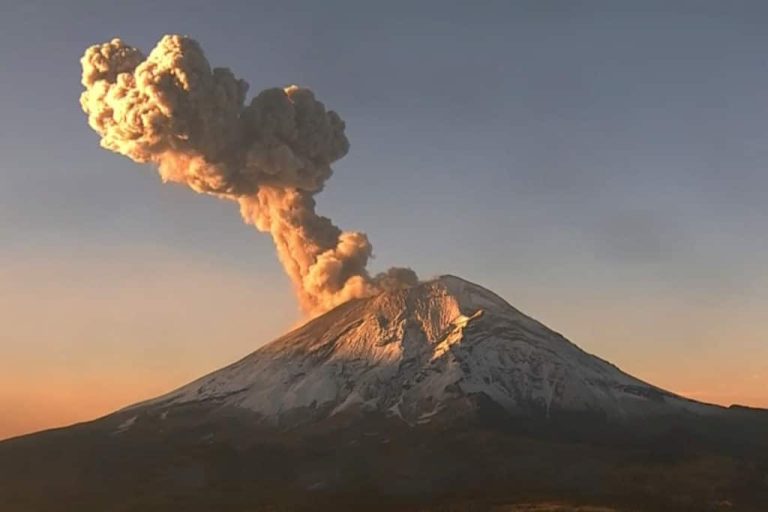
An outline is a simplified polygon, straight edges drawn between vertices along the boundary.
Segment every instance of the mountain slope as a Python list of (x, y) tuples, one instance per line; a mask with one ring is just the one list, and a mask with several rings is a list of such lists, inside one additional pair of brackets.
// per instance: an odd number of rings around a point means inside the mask
[(551, 415), (560, 412), (584, 412), (619, 420), (643, 415), (714, 414), (722, 409), (687, 400), (631, 377), (609, 363), (586, 353), (557, 333), (525, 315), (488, 290), (453, 276), (444, 276), (414, 287), (349, 302), (262, 348), (234, 364), (213, 373), (156, 400), (139, 405), (145, 408), (160, 409), (196, 402), (216, 407), (234, 407), (251, 411), (268, 423), (282, 423), (333, 416), (342, 412), (375, 411), (399, 417), (411, 424), (423, 423), (444, 414), (452, 415), (470, 412), (479, 396), (513, 415)]

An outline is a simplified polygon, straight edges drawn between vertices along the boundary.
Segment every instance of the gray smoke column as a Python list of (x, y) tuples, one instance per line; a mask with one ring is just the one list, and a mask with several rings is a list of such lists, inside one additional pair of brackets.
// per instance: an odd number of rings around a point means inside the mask
[(348, 153), (349, 145), (341, 118), (318, 101), (309, 89), (295, 86), (263, 90), (245, 105), (248, 84), (225, 68), (211, 68), (198, 42), (186, 37), (168, 34), (147, 56), (118, 39), (88, 48), (82, 59), (82, 83), (85, 89), (79, 100), (91, 126), (101, 137), (101, 146), (139, 162), (156, 164), (163, 181), (185, 184), (195, 191), (238, 202), (244, 221), (273, 236), (281, 263), (292, 280), (302, 308), (309, 314), (318, 314), (348, 300), (375, 294), (385, 289), (410, 286), (418, 282), (415, 273), (408, 268), (395, 268), (373, 277), (365, 270), (373, 249), (365, 233), (346, 232), (315, 212), (314, 197), (332, 174), (331, 164)]

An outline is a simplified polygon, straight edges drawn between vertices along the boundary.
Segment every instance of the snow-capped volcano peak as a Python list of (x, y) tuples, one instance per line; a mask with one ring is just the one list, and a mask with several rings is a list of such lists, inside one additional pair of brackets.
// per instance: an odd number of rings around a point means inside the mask
[(398, 416), (410, 423), (425, 422), (440, 414), (462, 413), (472, 409), (478, 398), (491, 401), (511, 414), (547, 416), (561, 412), (590, 412), (614, 419), (654, 413), (694, 412), (705, 413), (715, 408), (681, 398), (627, 375), (614, 366), (587, 353), (538, 322), (521, 313), (491, 291), (448, 274), (407, 289), (386, 292), (373, 297), (348, 302), (263, 347), (243, 359), (160, 398), (139, 405), (158, 409), (191, 402), (250, 410), (266, 421), (282, 423), (298, 418), (323, 418), (346, 412), (376, 412)]

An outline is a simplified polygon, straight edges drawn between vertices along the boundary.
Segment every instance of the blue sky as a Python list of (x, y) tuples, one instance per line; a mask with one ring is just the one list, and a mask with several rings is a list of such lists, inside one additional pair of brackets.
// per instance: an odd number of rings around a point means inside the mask
[[(228, 67), (251, 84), (251, 95), (266, 87), (296, 83), (306, 86), (346, 120), (351, 149), (318, 199), (319, 210), (344, 228), (367, 231), (375, 247), (374, 270), (409, 264), (423, 276), (452, 273), (483, 284), (588, 349), (655, 383), (712, 400), (737, 400), (768, 405), (768, 364), (766, 264), (768, 260), (768, 143), (768, 8), (761, 2), (245, 2), (28, 2), (4, 4), (0, 25), (0, 238), (8, 333), (0, 348), (15, 367), (52, 348), (96, 362), (93, 353), (28, 329), (17, 320), (32, 311), (41, 323), (54, 322), (57, 307), (15, 300), (21, 289), (61, 295), (53, 304), (93, 295), (90, 308), (67, 315), (66, 338), (121, 354), (126, 377), (147, 361), (171, 357), (184, 369), (157, 387), (175, 385), (246, 353), (297, 322), (299, 316), (269, 238), (242, 224), (232, 204), (196, 195), (179, 186), (161, 186), (154, 170), (100, 149), (79, 107), (79, 59), (86, 47), (118, 36), (147, 52), (166, 32), (190, 35), (201, 43), (212, 65)], [(170, 323), (130, 340), (131, 329), (109, 342), (88, 323), (108, 316), (103, 309), (124, 287), (126, 276), (134, 283), (149, 278)], [(226, 291), (217, 292), (207, 327), (196, 333), (169, 327), (207, 303), (207, 287), (189, 288), (191, 282), (209, 283), (217, 278), (244, 287), (229, 300), (253, 300), (254, 308), (228, 303)], [(250, 317), (225, 339), (210, 340), (215, 323), (233, 324), (234, 310)], [(718, 364), (746, 382), (729, 387), (712, 382), (711, 372)], [(126, 311), (146, 312), (147, 304), (139, 293), (119, 298)], [(84, 374), (83, 366), (72, 362), (71, 382)], [(184, 280), (185, 296), (174, 294)]]

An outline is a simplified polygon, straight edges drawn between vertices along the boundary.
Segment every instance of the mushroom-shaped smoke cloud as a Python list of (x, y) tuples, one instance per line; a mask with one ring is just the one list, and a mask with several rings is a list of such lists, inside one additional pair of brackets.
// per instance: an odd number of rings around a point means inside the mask
[(318, 314), (350, 299), (371, 295), (386, 289), (415, 285), (417, 278), (414, 271), (397, 267), (373, 277), (365, 270), (373, 249), (365, 233), (342, 231), (327, 218), (316, 214), (314, 197), (332, 174), (330, 164), (345, 155), (350, 147), (344, 132), (345, 124), (335, 112), (326, 110), (309, 89), (294, 86), (263, 90), (245, 106), (247, 83), (225, 68), (211, 68), (198, 42), (179, 35), (164, 36), (147, 57), (119, 39), (90, 47), (81, 60), (84, 91), (79, 100), (92, 128), (101, 136), (101, 145), (141, 163), (155, 163), (164, 182), (182, 183), (197, 191), (238, 202), (244, 221), (272, 235), (281, 262), (293, 283), (302, 308), (309, 314)]

